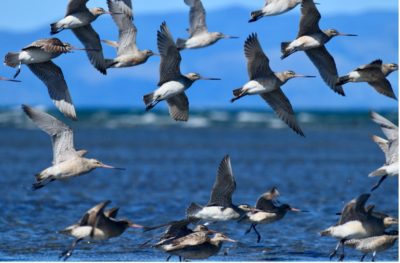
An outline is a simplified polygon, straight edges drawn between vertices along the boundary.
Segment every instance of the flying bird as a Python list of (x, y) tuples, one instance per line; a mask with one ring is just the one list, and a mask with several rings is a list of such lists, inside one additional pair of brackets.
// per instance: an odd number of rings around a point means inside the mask
[(386, 78), (389, 74), (393, 72), (398, 70), (398, 65), (394, 63), (383, 64), (381, 59), (372, 61), (370, 64), (363, 65), (355, 69), (346, 75), (339, 78), (336, 85), (343, 85), (349, 82), (366, 82), (372, 86), (377, 92), (386, 96), (393, 99), (397, 100), (396, 96), (392, 88), (391, 84)]
[(251, 12), (251, 18), (248, 22), (254, 22), (266, 16), (273, 16), (282, 14), (287, 12), (295, 8), (298, 4), (302, 3), (302, 0), (265, 0), (265, 3), (262, 9)]
[(301, 12), (302, 14), (299, 27), (299, 31), (297, 37), (294, 41), (281, 43), (282, 59), (283, 59), (298, 51), (305, 51), (306, 54), (318, 70), (322, 78), (329, 87), (339, 94), (343, 96), (345, 95), (342, 86), (336, 85), (338, 80), (338, 74), (335, 61), (324, 45), (334, 37), (339, 36), (357, 36), (353, 34), (343, 34), (334, 29), (320, 30), (319, 23), (321, 16), (313, 1), (314, 0), (303, 0), (301, 8)]
[(143, 226), (134, 223), (126, 219), (116, 219), (116, 214), (117, 210), (114, 208), (104, 212), (105, 207), (112, 202), (108, 200), (100, 203), (88, 210), (78, 222), (58, 232), (75, 238), (75, 239), (69, 249), (62, 252), (60, 256), (65, 262), (72, 254), (75, 248), (80, 241), (87, 240), (91, 241), (106, 240), (119, 236), (125, 232), (129, 227), (134, 228), (143, 228)]
[(383, 132), (387, 139), (384, 139), (376, 135), (372, 136), (372, 140), (381, 148), (385, 155), (385, 164), (376, 170), (370, 173), (369, 176), (372, 177), (381, 176), (380, 180), (375, 184), (371, 190), (372, 191), (378, 188), (383, 181), (389, 176), (398, 176), (399, 161), (398, 160), (398, 145), (399, 141), (398, 134), (399, 133), (398, 128), (399, 127), (379, 114), (372, 111), (370, 114), (372, 120), (379, 125), (380, 125)]
[(37, 126), (51, 137), (53, 148), (53, 165), (37, 174), (36, 175), (36, 180), (32, 187), (33, 191), (43, 187), (54, 180), (62, 180), (88, 173), (96, 168), (123, 169), (107, 165), (95, 159), (89, 159), (84, 157), (88, 151), (84, 150), (76, 151), (74, 147), (73, 138), (73, 133), (72, 129), (62, 122), (47, 113), (34, 109), (26, 105), (22, 105), (22, 109), (27, 115)]
[(106, 40), (102, 41), (116, 48), (117, 50), (117, 57), (113, 59), (105, 59), (107, 69), (108, 68), (115, 68), (130, 67), (142, 64), (146, 62), (148, 58), (154, 55), (153, 51), (147, 49), (145, 50), (139, 50), (136, 44), (137, 29), (133, 22), (133, 16), (131, 0), (107, 0), (108, 7), (119, 30), (119, 38), (118, 42)]
[(232, 169), (229, 155), (226, 155), (222, 160), (218, 168), (215, 182), (213, 186), (208, 204), (205, 206), (201, 206), (195, 203), (191, 203), (186, 212), (188, 219), (201, 219), (207, 221), (226, 221), (239, 219), (243, 215), (244, 211), (232, 203), (232, 196), (236, 188), (236, 181)]
[(281, 88), (289, 79), (297, 77), (315, 77), (313, 76), (299, 75), (292, 71), (287, 71), (279, 73), (274, 73), (269, 65), (269, 60), (263, 51), (257, 37), (257, 34), (253, 33), (246, 39), (244, 47), (244, 52), (247, 59), (247, 67), (250, 80), (243, 87), (233, 90), (234, 98), (231, 99), (231, 103), (247, 95), (260, 95), (272, 108), (278, 116), (281, 119), (294, 131), (299, 135), (304, 136), (304, 134), (301, 129), (296, 120), (295, 115), (289, 100), (283, 92)]
[(57, 22), (51, 24), (51, 35), (56, 34), (66, 29), (70, 29), (85, 47), (90, 61), (93, 66), (104, 75), (106, 74), (106, 66), (103, 54), (100, 37), (90, 24), (103, 14), (110, 14), (109, 12), (99, 7), (88, 9), (85, 4), (90, 0), (69, 0), (65, 17)]
[(181, 74), (180, 68), (181, 56), (173, 40), (173, 38), (165, 22), (160, 25), (160, 29), (157, 33), (157, 39), (158, 49), (161, 57), (160, 68), (160, 80), (158, 84), (159, 88), (152, 93), (144, 95), (143, 100), (146, 106), (146, 111), (150, 110), (161, 101), (166, 100), (168, 104), (170, 116), (177, 121), (187, 121), (189, 117), (189, 102), (185, 92), (194, 82), (201, 79), (206, 80), (220, 80), (216, 78), (205, 78), (196, 73), (191, 73), (184, 75)]
[(69, 53), (73, 50), (81, 50), (74, 47), (67, 43), (61, 41), (57, 38), (50, 38), (48, 39), (41, 39), (34, 42), (25, 47), (20, 52), (10, 52), (6, 54), (4, 62), (7, 65), (14, 68), (18, 66), (18, 69), (14, 76), (15, 79), (19, 74), (21, 70), (21, 64), (26, 64), (33, 73), (47, 86), (50, 97), (58, 109), (67, 117), (76, 121), (77, 118), (74, 106), (61, 68), (51, 61), (62, 54)]
[(179, 50), (186, 49), (193, 49), (205, 47), (211, 45), (215, 43), (221, 39), (233, 39), (238, 37), (226, 35), (220, 32), (209, 32), (207, 28), (206, 21), (206, 12), (201, 1), (202, 0), (184, 0), (185, 4), (190, 7), (190, 13), (189, 17), (190, 27), (189, 32), (190, 38), (186, 39), (177, 38), (177, 46)]

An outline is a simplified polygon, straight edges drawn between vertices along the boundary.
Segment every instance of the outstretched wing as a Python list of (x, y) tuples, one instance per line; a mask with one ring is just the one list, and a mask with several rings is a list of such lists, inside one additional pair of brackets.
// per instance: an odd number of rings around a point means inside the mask
[(187, 4), (186, 5), (190, 6), (190, 14), (189, 18), (190, 26), (189, 33), (191, 37), (197, 34), (204, 33), (202, 32), (207, 32), (207, 27), (205, 19), (206, 15), (206, 12), (201, 1), (202, 0), (185, 0), (183, 1)]
[(264, 77), (268, 77), (273, 73), (269, 65), (269, 60), (263, 51), (260, 44), (256, 33), (253, 33), (246, 39), (244, 47), (244, 52), (247, 59), (247, 68), (249, 77), (251, 80)]

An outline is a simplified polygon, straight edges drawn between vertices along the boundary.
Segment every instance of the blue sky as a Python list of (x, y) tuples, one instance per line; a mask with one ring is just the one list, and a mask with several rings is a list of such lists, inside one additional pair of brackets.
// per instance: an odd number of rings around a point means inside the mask
[[(37, 28), (43, 25), (56, 20), (63, 16), (68, 0), (2, 0), (2, 7), (0, 17), (0, 30), (19, 30), (26, 31)], [(398, 0), (317, 0), (320, 4), (319, 8), (324, 14), (331, 15), (339, 13), (357, 13), (374, 10), (398, 10)], [(136, 14), (162, 13), (165, 12), (188, 10), (183, 0), (134, 0), (133, 3)], [(229, 6), (243, 6), (250, 9), (259, 9), (263, 4), (265, 0), (202, 0), (207, 10), (213, 10)], [(88, 4), (89, 7), (100, 6), (106, 7), (106, 0), (91, 0)], [(13, 12), (5, 12), (8, 10), (19, 10), (19, 13)]]

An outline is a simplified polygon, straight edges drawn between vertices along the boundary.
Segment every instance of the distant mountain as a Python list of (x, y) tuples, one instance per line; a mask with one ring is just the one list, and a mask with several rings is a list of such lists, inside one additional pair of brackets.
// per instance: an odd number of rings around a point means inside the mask
[[(332, 91), (323, 83), (316, 70), (307, 57), (302, 53), (295, 54), (282, 61), (280, 57), (280, 42), (294, 39), (297, 33), (299, 16), (297, 9), (288, 14), (263, 19), (255, 23), (248, 24), (249, 10), (241, 8), (230, 8), (208, 13), (207, 21), (210, 31), (219, 31), (232, 35), (240, 36), (240, 39), (222, 40), (213, 46), (204, 49), (183, 51), (182, 72), (198, 72), (204, 76), (221, 77), (222, 81), (198, 81), (188, 92), (192, 108), (222, 108), (233, 109), (254, 107), (259, 108), (268, 108), (259, 97), (246, 98), (233, 104), (229, 103), (232, 89), (242, 86), (248, 79), (243, 49), (244, 41), (250, 33), (257, 32), (262, 45), (270, 59), (272, 68), (277, 71), (290, 69), (299, 73), (318, 75), (317, 79), (295, 79), (288, 82), (284, 88), (295, 109), (396, 108), (397, 102), (377, 94), (372, 88), (365, 84), (351, 84), (344, 86), (347, 96), (343, 98)], [(62, 67), (75, 104), (79, 107), (143, 107), (142, 96), (157, 87), (159, 58), (154, 56), (145, 64), (134, 68), (109, 70), (107, 76), (103, 76), (91, 67), (84, 52), (77, 52), (56, 58), (55, 63)], [(345, 33), (356, 33), (359, 37), (336, 37), (327, 46), (337, 63), (340, 74), (344, 74), (356, 67), (381, 57), (385, 62), (397, 62), (398, 54), (398, 14), (394, 12), (378, 12), (355, 15), (323, 16), (321, 22), (321, 28), (334, 28)], [(45, 86), (24, 66), (20, 78), (23, 83), (0, 83), (0, 105), (12, 106), (24, 103), (35, 105), (52, 105)], [(175, 38), (187, 36), (188, 13), (170, 13), (157, 15), (143, 15), (134, 17), (138, 30), (138, 44), (140, 48), (150, 48), (157, 52), (156, 43), (156, 32), (162, 21), (166, 21)], [(0, 32), (1, 43), (0, 54), (4, 56), (9, 51), (15, 51), (37, 39), (49, 37), (49, 26), (46, 25), (36, 31), (22, 33)], [(116, 39), (118, 33), (115, 25), (110, 17), (104, 16), (94, 23), (95, 28), (103, 39)], [(56, 36), (76, 46), (81, 46), (72, 33), (66, 30)], [(398, 95), (398, 73), (393, 73), (390, 79)], [(0, 75), (12, 76), (14, 69), (2, 67)], [(115, 55), (113, 48), (103, 45), (106, 56), (111, 57)]]

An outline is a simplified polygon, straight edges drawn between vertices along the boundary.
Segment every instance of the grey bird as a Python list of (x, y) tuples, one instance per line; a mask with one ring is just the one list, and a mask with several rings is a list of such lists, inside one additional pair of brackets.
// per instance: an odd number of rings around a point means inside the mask
[(107, 165), (95, 159), (90, 159), (83, 157), (87, 152), (86, 150), (76, 151), (74, 147), (73, 138), (73, 133), (72, 129), (62, 122), (47, 113), (34, 109), (26, 105), (22, 105), (22, 109), (27, 115), (37, 126), (51, 137), (53, 148), (53, 161), (52, 166), (35, 175), (36, 180), (32, 187), (33, 191), (43, 187), (54, 180), (62, 180), (88, 173), (96, 168), (123, 169)]
[(22, 49), (20, 52), (10, 52), (6, 54), (4, 62), (7, 66), (14, 67), (18, 67), (18, 69), (14, 76), (15, 79), (20, 73), (22, 64), (26, 64), (33, 73), (47, 86), (50, 97), (58, 109), (67, 117), (74, 120), (77, 120), (75, 109), (61, 68), (51, 61), (62, 54), (70, 53), (73, 50), (82, 50), (72, 46), (68, 43), (63, 42), (56, 38), (50, 38), (48, 39), (42, 39), (35, 41)]
[(372, 86), (377, 92), (386, 96), (393, 99), (397, 100), (396, 96), (392, 88), (391, 84), (386, 78), (389, 74), (393, 72), (398, 70), (398, 65), (394, 63), (383, 64), (381, 59), (372, 61), (370, 64), (363, 65), (355, 69), (346, 75), (339, 78), (336, 85), (343, 85), (349, 82), (366, 82)]
[(69, 0), (65, 17), (57, 22), (51, 24), (51, 35), (56, 34), (65, 29), (71, 29), (75, 35), (86, 48), (88, 57), (92, 65), (103, 74), (106, 74), (106, 67), (99, 35), (96, 32), (90, 24), (97, 19), (101, 15), (110, 13), (100, 7), (88, 9), (85, 4), (90, 0)]
[(273, 16), (282, 14), (287, 12), (295, 8), (298, 4), (302, 3), (302, 0), (265, 0), (265, 3), (262, 9), (251, 12), (251, 18), (248, 22), (254, 22), (266, 16)]
[(351, 239), (359, 239), (385, 234), (385, 229), (393, 225), (397, 225), (399, 221), (395, 218), (386, 216), (381, 216), (381, 214), (373, 213), (374, 206), (369, 206), (366, 210), (365, 205), (371, 194), (361, 194), (360, 196), (352, 200), (345, 205), (341, 213), (341, 216), (338, 222), (334, 225), (320, 232), (320, 236), (330, 236), (340, 240), (334, 250), (330, 255), (330, 259), (335, 256), (340, 246), (342, 247), (342, 252), (339, 256), (339, 260), (343, 260), (345, 256), (344, 251), (344, 242)]
[(329, 87), (339, 94), (343, 96), (345, 95), (342, 86), (336, 85), (338, 80), (338, 74), (335, 61), (324, 45), (335, 36), (357, 36), (353, 34), (343, 34), (334, 29), (322, 30), (319, 27), (319, 21), (321, 16), (313, 1), (314, 0), (303, 0), (301, 10), (302, 14), (299, 27), (299, 31), (297, 37), (294, 41), (281, 43), (282, 59), (298, 51), (305, 51), (306, 54), (312, 62), (317, 68), (322, 78)]
[(210, 231), (196, 231), (190, 234), (174, 240), (170, 243), (163, 246), (163, 250), (168, 253), (182, 257), (184, 261), (190, 259), (206, 259), (218, 253), (220, 250), (224, 241), (231, 242), (238, 242), (232, 239), (221, 233), (215, 233), (214, 237), (209, 237)]
[(226, 221), (239, 219), (243, 215), (244, 211), (232, 203), (232, 196), (236, 188), (236, 181), (232, 169), (229, 155), (225, 155), (218, 168), (215, 182), (213, 186), (208, 204), (204, 207), (192, 202), (186, 212), (188, 218), (197, 219), (214, 222), (215, 221)]
[(372, 120), (380, 126), (384, 134), (387, 139), (384, 139), (376, 135), (372, 136), (372, 140), (377, 143), (385, 155), (385, 164), (369, 174), (370, 178), (371, 177), (381, 176), (380, 180), (375, 184), (371, 190), (372, 191), (378, 188), (383, 181), (389, 176), (398, 176), (399, 161), (398, 160), (398, 146), (399, 142), (398, 133), (399, 133), (398, 128), (399, 127), (379, 114), (372, 111), (370, 114)]
[(247, 61), (247, 68), (250, 81), (240, 88), (233, 90), (234, 98), (231, 99), (231, 103), (247, 95), (260, 95), (272, 108), (278, 116), (281, 119), (294, 131), (298, 134), (304, 137), (304, 134), (301, 129), (296, 120), (295, 115), (289, 100), (283, 92), (281, 88), (289, 79), (297, 77), (315, 77), (313, 76), (299, 75), (292, 71), (286, 71), (279, 73), (273, 72), (269, 65), (269, 60), (263, 51), (257, 37), (257, 34), (253, 33), (246, 40), (244, 46), (244, 51)]
[(222, 33), (218, 32), (209, 32), (207, 28), (206, 21), (206, 12), (201, 1), (202, 0), (184, 0), (185, 4), (190, 7), (190, 13), (189, 17), (190, 27), (189, 32), (190, 38), (186, 39), (177, 38), (177, 46), (179, 50), (186, 49), (194, 49), (209, 46), (215, 43), (221, 39), (229, 39), (238, 38), (238, 37), (226, 35)]
[(160, 80), (158, 84), (159, 88), (152, 93), (144, 95), (143, 100), (146, 106), (146, 111), (151, 109), (161, 101), (166, 100), (168, 104), (170, 116), (177, 121), (187, 121), (189, 117), (189, 102), (185, 92), (194, 82), (201, 79), (206, 80), (220, 80), (216, 78), (205, 78), (196, 73), (191, 73), (184, 75), (181, 74), (180, 68), (181, 56), (173, 40), (173, 38), (165, 22), (160, 25), (160, 29), (157, 33), (157, 43), (159, 52), (161, 57), (160, 68)]
[(280, 205), (276, 199), (279, 195), (279, 190), (275, 187), (266, 192), (261, 195), (258, 199), (254, 208), (248, 205), (240, 205), (239, 208), (247, 212), (237, 221), (240, 222), (245, 222), (251, 224), (249, 228), (244, 234), (248, 234), (253, 229), (257, 236), (257, 243), (259, 243), (261, 239), (261, 235), (256, 228), (257, 224), (269, 224), (281, 220), (285, 216), (288, 211), (297, 212), (308, 212), (292, 207), (287, 204)]
[(354, 239), (348, 240), (343, 244), (349, 247), (353, 248), (362, 252), (363, 254), (360, 260), (362, 262), (366, 256), (370, 253), (372, 253), (372, 262), (375, 262), (377, 252), (381, 252), (386, 250), (394, 246), (394, 245), (398, 239), (398, 231), (394, 230), (379, 236), (375, 236), (367, 238), (361, 239)]
[(113, 59), (105, 59), (107, 69), (108, 68), (115, 68), (130, 67), (142, 64), (146, 62), (148, 58), (154, 55), (153, 51), (147, 49), (145, 50), (139, 50), (136, 44), (137, 29), (133, 22), (133, 13), (131, 0), (107, 0), (108, 7), (119, 30), (119, 38), (118, 42), (106, 40), (102, 40), (107, 44), (117, 48), (117, 57)]
[(126, 219), (116, 219), (116, 210), (114, 209), (108, 211), (104, 211), (105, 207), (112, 202), (108, 200), (98, 204), (86, 212), (82, 218), (76, 223), (58, 232), (75, 238), (75, 239), (69, 249), (62, 252), (60, 256), (65, 262), (72, 254), (78, 243), (84, 240), (92, 241), (103, 240), (107, 240), (111, 238), (117, 237), (124, 233), (129, 227), (134, 228), (143, 228), (143, 226), (134, 223)]

